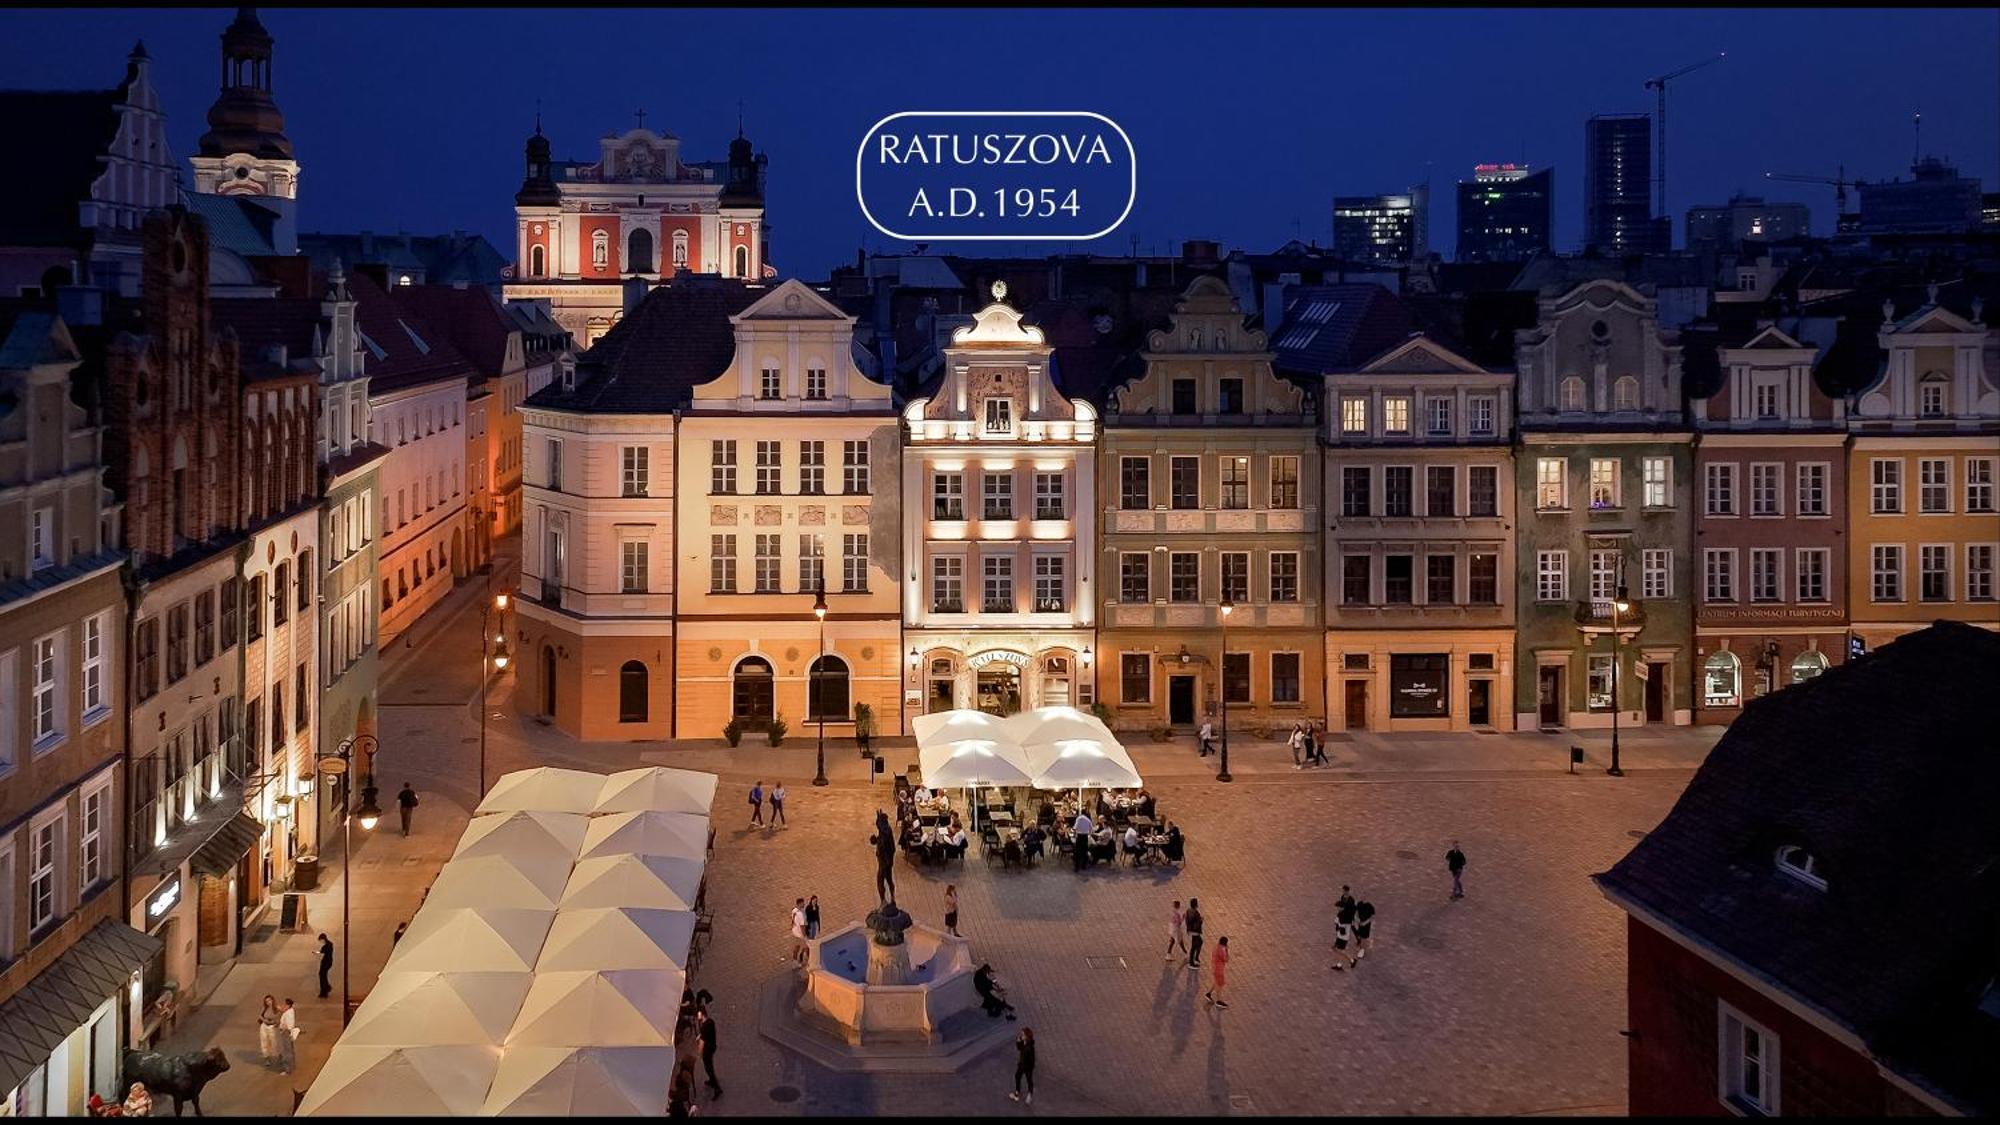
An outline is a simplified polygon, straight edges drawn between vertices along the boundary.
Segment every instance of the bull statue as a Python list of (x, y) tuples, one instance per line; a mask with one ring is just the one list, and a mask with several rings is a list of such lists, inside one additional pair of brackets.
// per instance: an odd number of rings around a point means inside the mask
[(173, 1055), (150, 1051), (127, 1050), (124, 1055), (123, 1080), (126, 1086), (135, 1081), (142, 1083), (154, 1097), (171, 1096), (174, 1102), (174, 1115), (181, 1116), (183, 1101), (191, 1102), (196, 1116), (202, 1116), (199, 1100), (202, 1089), (217, 1076), (229, 1069), (230, 1065), (222, 1048), (213, 1047), (201, 1052)]

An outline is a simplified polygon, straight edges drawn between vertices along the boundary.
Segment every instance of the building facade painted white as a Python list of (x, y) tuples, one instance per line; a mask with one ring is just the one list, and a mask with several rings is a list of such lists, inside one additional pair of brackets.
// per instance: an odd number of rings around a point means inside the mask
[(370, 395), (370, 424), (373, 441), (390, 449), (381, 469), (379, 526), (380, 640), (386, 645), (449, 592), (455, 574), (462, 574), (465, 563), (465, 458), (464, 415), (468, 381), (461, 374)]

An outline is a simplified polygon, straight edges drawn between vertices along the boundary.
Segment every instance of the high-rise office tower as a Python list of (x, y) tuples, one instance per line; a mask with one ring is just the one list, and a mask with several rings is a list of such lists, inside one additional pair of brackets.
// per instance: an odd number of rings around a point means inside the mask
[(1405, 192), (1377, 195), (1335, 197), (1333, 204), (1334, 249), (1345, 260), (1404, 262), (1422, 259), (1428, 255), (1428, 185), (1415, 185)]
[(1584, 184), (1585, 221), (1583, 239), (1585, 248), (1595, 247), (1601, 253), (1620, 255), (1664, 251), (1671, 248), (1671, 225), (1652, 216), (1652, 118), (1645, 113), (1594, 115), (1585, 122)]
[(1519, 261), (1551, 247), (1553, 200), (1552, 168), (1531, 172), (1526, 165), (1506, 164), (1476, 164), (1474, 179), (1457, 183), (1457, 261)]

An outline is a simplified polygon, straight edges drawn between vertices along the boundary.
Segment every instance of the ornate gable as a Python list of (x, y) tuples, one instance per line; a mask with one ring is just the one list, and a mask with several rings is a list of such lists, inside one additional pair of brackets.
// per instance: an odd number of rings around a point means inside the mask
[(1456, 373), (1479, 374), (1487, 373), (1485, 369), (1437, 343), (1429, 337), (1419, 334), (1361, 368), (1363, 372), (1374, 374), (1435, 374)]
[(731, 323), (740, 324), (752, 321), (797, 321), (808, 320), (853, 322), (855, 318), (848, 315), (809, 286), (796, 279), (789, 279), (733, 317)]

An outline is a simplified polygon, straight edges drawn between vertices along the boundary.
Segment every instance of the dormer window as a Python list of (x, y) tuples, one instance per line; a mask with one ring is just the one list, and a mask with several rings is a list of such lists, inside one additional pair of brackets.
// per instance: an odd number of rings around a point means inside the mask
[(809, 400), (826, 400), (828, 396), (828, 381), (826, 368), (808, 368), (805, 375), (805, 398)]
[(1572, 376), (1563, 380), (1560, 386), (1560, 409), (1565, 412), (1579, 412), (1586, 409), (1584, 381), (1580, 377)]
[(1946, 377), (1941, 373), (1934, 372), (1923, 377), (1919, 385), (1919, 416), (1923, 418), (1944, 418), (1948, 411), (1948, 385)]
[(1755, 417), (1761, 420), (1770, 420), (1779, 418), (1778, 399), (1779, 388), (1775, 382), (1763, 382), (1753, 386), (1753, 404)]
[(1614, 384), (1614, 409), (1620, 411), (1633, 411), (1639, 409), (1640, 403), (1639, 384), (1636, 378), (1628, 376), (1618, 378)]
[(1818, 869), (1816, 857), (1801, 845), (1791, 844), (1779, 847), (1775, 859), (1777, 868), (1785, 874), (1816, 889), (1823, 891), (1827, 889), (1827, 881)]
[(780, 369), (773, 367), (761, 368), (758, 398), (764, 400), (774, 400), (781, 397), (781, 387), (782, 379)]
[(1007, 435), (1014, 431), (1011, 399), (994, 398), (985, 400), (984, 409), (984, 431), (991, 435)]

